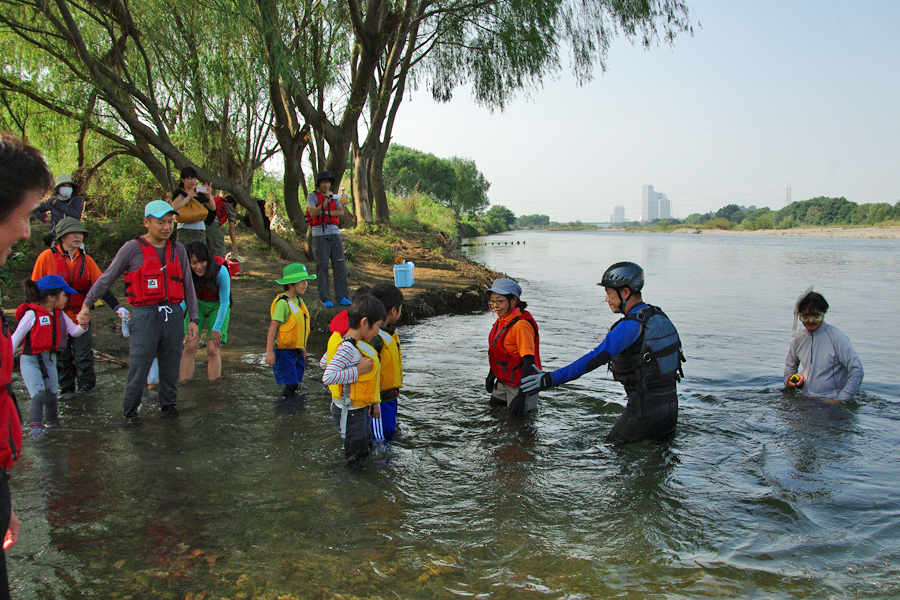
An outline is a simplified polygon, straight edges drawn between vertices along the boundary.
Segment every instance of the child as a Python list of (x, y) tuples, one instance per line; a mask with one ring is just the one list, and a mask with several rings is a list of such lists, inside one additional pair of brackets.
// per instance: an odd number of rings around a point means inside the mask
[(498, 317), (490, 333), (488, 353), (490, 368), (485, 384), (492, 405), (507, 406), (513, 415), (522, 415), (536, 408), (538, 399), (538, 393), (524, 394), (520, 388), (521, 379), (539, 371), (541, 367), (539, 351), (538, 325), (526, 309), (527, 304), (520, 299), (522, 291), (520, 286), (510, 279), (500, 278), (494, 281), (492, 287), (486, 291), (491, 308)]
[(397, 428), (397, 414), (399, 391), (403, 381), (402, 358), (399, 339), (395, 331), (395, 325), (401, 316), (404, 299), (402, 291), (391, 283), (381, 283), (371, 288), (371, 294), (381, 302), (385, 309), (386, 315), (378, 335), (369, 342), (378, 351), (381, 366), (380, 385), (381, 402), (380, 407), (381, 417), (371, 417), (370, 424), (375, 439), (380, 442), (391, 441)]
[(86, 331), (87, 325), (77, 326), (64, 312), (69, 295), (78, 293), (68, 286), (63, 278), (57, 275), (46, 275), (35, 282), (29, 279), (24, 282), (26, 302), (18, 306), (15, 315), (19, 323), (12, 337), (13, 350), (17, 349), (18, 344), (24, 342), (20, 364), (21, 375), (31, 397), (29, 416), (32, 437), (39, 439), (44, 435), (44, 424), (55, 424), (58, 416), (57, 397), (58, 387), (56, 357), (67, 336), (78, 337)]
[(366, 417), (380, 418), (379, 402), (380, 362), (376, 351), (366, 340), (376, 336), (385, 318), (385, 311), (381, 302), (371, 295), (363, 295), (354, 299), (348, 311), (348, 326), (347, 335), (331, 356), (324, 354), (319, 365), (324, 366), (323, 383), (333, 387), (331, 411), (335, 427), (339, 429), (344, 442), (345, 458), (349, 461), (359, 460), (368, 454), (372, 435)]
[(308, 274), (305, 266), (298, 263), (286, 265), (283, 271), (283, 278), (275, 281), (283, 286), (283, 292), (274, 299), (270, 309), (271, 319), (267, 337), (265, 362), (272, 367), (277, 385), (284, 385), (283, 396), (287, 398), (293, 396), (297, 390), (305, 372), (306, 346), (310, 331), (310, 317), (307, 307), (299, 296), (306, 292), (309, 280), (314, 280), (317, 276)]
[(192, 379), (195, 368), (195, 360), (199, 347), (200, 336), (208, 328), (208, 338), (206, 351), (208, 359), (207, 368), (209, 381), (213, 381), (221, 377), (222, 367), (220, 347), (227, 342), (228, 327), (230, 319), (231, 291), (231, 279), (224, 258), (213, 255), (205, 244), (198, 242), (190, 242), (186, 247), (186, 252), (189, 258), (194, 286), (197, 298), (199, 322), (198, 329), (199, 335), (189, 339), (188, 332), (189, 319), (185, 318), (185, 336), (184, 349), (180, 365), (180, 382)]

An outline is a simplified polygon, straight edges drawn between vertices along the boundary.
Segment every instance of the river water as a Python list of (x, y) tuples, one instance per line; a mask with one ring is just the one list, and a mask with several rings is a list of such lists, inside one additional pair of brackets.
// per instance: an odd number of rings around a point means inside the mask
[[(561, 367), (594, 346), (614, 320), (596, 283), (610, 262), (633, 259), (647, 270), (645, 299), (664, 308), (681, 333), (687, 357), (678, 433), (668, 446), (647, 442), (614, 450), (602, 440), (622, 409), (623, 393), (603, 368), (543, 395), (539, 414), (521, 421), (487, 405), (484, 389), (489, 312), (432, 318), (400, 329), (406, 377), (400, 412), (403, 435), (360, 467), (345, 467), (317, 366), (310, 366), (303, 400), (279, 400), (261, 346), (227, 350), (222, 383), (212, 386), (199, 378), (179, 391), (180, 418), (172, 421), (157, 418), (152, 403), (145, 402), (141, 427), (121, 425), (122, 371), (102, 366), (98, 392), (62, 402), (62, 426), (40, 443), (28, 441), (12, 482), (14, 507), (22, 522), (22, 539), (8, 554), (15, 598), (450, 598), (896, 598), (900, 592), (900, 387), (897, 380), (899, 241), (575, 232), (511, 232), (477, 241), (509, 244), (471, 247), (471, 257), (520, 280), (530, 309), (540, 324), (544, 368)], [(793, 302), (812, 283), (832, 304), (827, 320), (849, 335), (866, 369), (862, 392), (855, 401), (836, 407), (782, 393), (780, 377), (790, 337)], [(320, 337), (310, 344), (316, 359), (326, 343)]]

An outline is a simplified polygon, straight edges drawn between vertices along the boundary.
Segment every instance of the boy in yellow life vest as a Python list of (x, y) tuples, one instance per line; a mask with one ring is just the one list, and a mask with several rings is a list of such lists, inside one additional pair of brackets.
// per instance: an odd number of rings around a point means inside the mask
[(286, 266), (283, 271), (283, 278), (275, 281), (283, 286), (283, 292), (274, 299), (270, 309), (271, 320), (267, 337), (265, 362), (272, 367), (276, 384), (283, 387), (283, 397), (290, 397), (295, 394), (304, 375), (306, 363), (306, 347), (310, 331), (310, 317), (307, 307), (299, 296), (306, 292), (309, 280), (314, 280), (317, 276), (308, 274), (305, 265), (294, 263)]
[(385, 310), (380, 301), (372, 295), (365, 294), (355, 297), (348, 311), (348, 332), (331, 356), (326, 352), (319, 364), (326, 364), (322, 382), (333, 387), (331, 411), (335, 427), (339, 430), (343, 439), (345, 458), (349, 461), (356, 461), (366, 456), (370, 450), (372, 436), (367, 417), (380, 418), (380, 362), (377, 351), (366, 341), (376, 336), (385, 319)]
[(371, 294), (381, 302), (385, 309), (386, 316), (378, 334), (369, 343), (378, 351), (381, 365), (380, 386), (381, 403), (380, 407), (381, 417), (372, 417), (369, 422), (374, 438), (380, 442), (391, 441), (397, 429), (397, 416), (399, 392), (403, 382), (402, 356), (399, 339), (395, 331), (396, 324), (401, 316), (404, 299), (402, 291), (391, 283), (381, 283), (371, 288)]

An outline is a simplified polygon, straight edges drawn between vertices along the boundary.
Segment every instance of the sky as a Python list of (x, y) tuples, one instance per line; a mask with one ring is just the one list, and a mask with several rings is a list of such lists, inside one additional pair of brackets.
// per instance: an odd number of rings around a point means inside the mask
[(717, 209), (730, 204), (781, 209), (789, 192), (793, 202), (819, 196), (844, 197), (856, 203), (897, 202), (900, 198), (900, 40), (895, 30), (900, 20), (900, 2), (861, 0), (857, 2), (770, 0), (691, 1), (694, 36), (680, 35), (671, 46), (664, 44), (646, 50), (619, 38), (610, 48), (606, 71), (581, 87), (567, 71), (526, 97), (520, 96), (500, 113), (473, 104), (468, 88), (458, 89), (448, 104), (435, 103), (426, 90), (408, 93), (397, 118), (392, 141), (443, 157), (471, 157), (491, 184), (490, 203), (505, 206), (517, 215), (545, 214), (555, 221), (608, 222), (615, 205), (623, 205), (627, 220), (640, 219), (642, 185), (649, 184), (670, 198), (674, 218)]

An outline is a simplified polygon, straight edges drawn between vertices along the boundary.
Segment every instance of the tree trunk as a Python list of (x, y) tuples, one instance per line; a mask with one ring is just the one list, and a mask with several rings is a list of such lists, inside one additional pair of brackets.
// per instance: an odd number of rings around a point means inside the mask
[(357, 218), (357, 222), (363, 221), (367, 223), (373, 223), (372, 207), (369, 186), (369, 167), (371, 160), (369, 156), (361, 150), (356, 152), (354, 159), (354, 174), (353, 189), (355, 208), (355, 213)]
[(303, 174), (302, 169), (302, 156), (306, 143), (295, 138), (280, 144), (283, 151), (285, 167), (283, 187), (285, 210), (296, 234), (301, 238), (305, 237), (307, 226), (305, 215), (306, 197), (301, 200), (299, 191), (302, 181)]
[(370, 195), (374, 204), (376, 222), (383, 223), (390, 223), (390, 213), (383, 178), (383, 165), (388, 144), (380, 144), (381, 147), (375, 152), (373, 157), (369, 166), (369, 189)]

